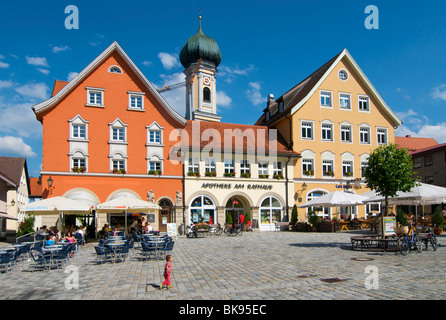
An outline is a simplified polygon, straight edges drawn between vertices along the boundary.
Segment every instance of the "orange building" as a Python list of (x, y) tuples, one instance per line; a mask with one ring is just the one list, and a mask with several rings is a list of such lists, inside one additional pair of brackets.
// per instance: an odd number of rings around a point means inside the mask
[[(175, 194), (182, 191), (183, 166), (169, 162), (169, 153), (175, 142), (169, 142), (169, 133), (178, 128), (184, 128), (186, 120), (171, 108), (118, 44), (114, 42), (70, 82), (56, 81), (51, 98), (34, 106), (33, 109), (37, 118), (43, 124), (42, 177), (42, 197), (63, 196), (84, 202), (94, 206), (122, 195), (131, 195), (144, 200), (154, 195), (154, 202), (164, 207), (160, 215), (149, 215), (148, 219), (154, 228), (164, 231), (165, 226), (162, 222), (175, 222)], [(123, 224), (124, 218), (105, 214), (96, 216), (96, 230), (100, 230), (105, 223), (113, 225)], [(42, 224), (55, 225), (56, 218), (47, 216), (42, 220)], [(64, 224), (73, 224), (74, 220), (67, 216)], [(52, 179), (52, 186), (46, 182)]]

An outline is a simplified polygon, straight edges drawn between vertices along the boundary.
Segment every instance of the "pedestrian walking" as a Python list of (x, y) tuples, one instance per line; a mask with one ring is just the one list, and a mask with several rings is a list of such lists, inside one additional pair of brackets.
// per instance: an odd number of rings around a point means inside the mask
[(172, 263), (173, 259), (172, 255), (167, 255), (166, 258), (166, 262), (164, 270), (164, 277), (165, 281), (164, 282), (160, 284), (160, 290), (162, 290), (165, 285), (169, 290), (171, 287), (171, 282), (170, 275), (171, 277), (172, 268), (171, 261)]

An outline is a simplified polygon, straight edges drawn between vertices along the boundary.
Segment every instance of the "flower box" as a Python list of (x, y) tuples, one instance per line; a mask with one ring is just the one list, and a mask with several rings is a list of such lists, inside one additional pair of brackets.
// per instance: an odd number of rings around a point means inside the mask
[(334, 177), (334, 172), (330, 171), (324, 171), (323, 174), (323, 176)]
[(270, 178), (269, 177), (269, 175), (267, 174), (261, 174), (260, 173), (259, 178), (266, 179)]
[(82, 173), (86, 171), (86, 168), (84, 167), (73, 167), (72, 170), (74, 172)]
[(343, 176), (349, 177), (353, 176), (353, 172), (343, 172)]
[(161, 171), (159, 170), (149, 170), (148, 173), (150, 175), (161, 175)]
[(216, 172), (205, 172), (205, 176), (208, 177), (216, 177)]
[(196, 177), (200, 177), (200, 176), (199, 172), (194, 171), (190, 171), (186, 174), (189, 176)]
[(313, 176), (314, 174), (314, 170), (304, 170), (303, 173), (303, 175), (309, 176)]
[(235, 177), (235, 173), (234, 172), (226, 173), (225, 171), (224, 176), (225, 177)]
[(279, 174), (274, 174), (273, 177), (274, 179), (278, 179), (279, 180), (284, 179), (283, 175)]
[(321, 232), (335, 232), (335, 223), (330, 221), (322, 221), (318, 223), (318, 231)]
[(126, 173), (125, 169), (113, 169), (112, 172), (114, 174), (124, 174)]
[(241, 177), (246, 178), (250, 178), (251, 176), (251, 174), (249, 173), (241, 173)]

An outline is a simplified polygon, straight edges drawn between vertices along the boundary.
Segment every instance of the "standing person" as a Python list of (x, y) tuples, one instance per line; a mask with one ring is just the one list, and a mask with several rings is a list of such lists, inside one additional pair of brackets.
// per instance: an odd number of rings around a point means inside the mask
[(443, 209), (443, 211), (441, 212), (445, 220), (446, 218), (446, 206), (444, 206)]
[(167, 255), (166, 258), (166, 262), (163, 275), (165, 280), (164, 282), (160, 284), (160, 289), (161, 291), (166, 284), (168, 290), (171, 288), (171, 282), (170, 275), (171, 277), (172, 267), (171, 263), (173, 260), (172, 255)]

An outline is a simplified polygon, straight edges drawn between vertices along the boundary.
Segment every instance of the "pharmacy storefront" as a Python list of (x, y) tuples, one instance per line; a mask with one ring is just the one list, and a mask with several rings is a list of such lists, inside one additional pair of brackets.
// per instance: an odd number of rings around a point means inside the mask
[[(294, 184), (291, 180), (287, 183), (284, 179), (279, 180), (272, 179), (231, 178), (225, 177), (220, 179), (213, 177), (187, 177), (185, 180), (185, 188), (186, 192), (185, 201), (185, 221), (187, 225), (203, 222), (210, 223), (219, 223), (223, 226), (228, 216), (231, 216), (233, 221), (238, 222), (240, 214), (251, 218), (253, 228), (257, 228), (261, 231), (273, 231), (275, 222), (280, 221), (288, 220), (286, 206), (290, 206), (289, 215), (293, 204)], [(284, 187), (288, 183), (288, 188)], [(288, 202), (286, 201), (287, 197), (288, 192)]]

